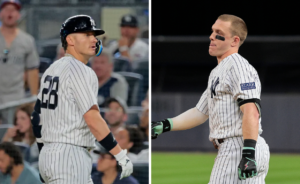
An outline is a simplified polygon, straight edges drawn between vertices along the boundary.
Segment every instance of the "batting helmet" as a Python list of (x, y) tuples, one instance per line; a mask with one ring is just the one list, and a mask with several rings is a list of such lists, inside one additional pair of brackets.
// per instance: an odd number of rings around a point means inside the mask
[[(77, 15), (69, 18), (63, 23), (60, 32), (60, 34), (62, 45), (65, 49), (67, 45), (66, 38), (68, 34), (79, 32), (86, 32), (91, 31), (95, 33), (95, 36), (101, 35), (105, 33), (103, 30), (96, 28), (96, 25), (94, 21), (90, 16), (86, 15)], [(97, 39), (98, 40), (96, 44), (96, 56), (98, 56), (100, 55), (103, 48), (101, 40)]]

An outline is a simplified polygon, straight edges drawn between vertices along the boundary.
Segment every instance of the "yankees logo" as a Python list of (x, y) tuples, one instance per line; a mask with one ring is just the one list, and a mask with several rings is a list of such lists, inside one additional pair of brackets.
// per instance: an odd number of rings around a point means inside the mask
[(216, 87), (219, 83), (219, 76), (214, 83), (214, 80), (212, 80), (212, 84), (210, 90), (211, 88), (211, 97), (212, 99), (214, 94), (216, 97), (216, 92), (215, 91)]

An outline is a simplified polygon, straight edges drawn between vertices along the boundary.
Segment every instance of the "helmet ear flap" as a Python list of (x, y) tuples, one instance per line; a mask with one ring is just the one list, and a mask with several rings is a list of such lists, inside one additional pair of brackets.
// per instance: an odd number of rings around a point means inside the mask
[(103, 49), (102, 41), (100, 39), (96, 38), (97, 40), (96, 44), (95, 55), (98, 56), (100, 55)]

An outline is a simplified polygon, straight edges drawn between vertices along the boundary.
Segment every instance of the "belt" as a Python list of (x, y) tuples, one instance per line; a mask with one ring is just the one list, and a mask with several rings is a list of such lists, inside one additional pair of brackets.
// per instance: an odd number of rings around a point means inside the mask
[(224, 139), (215, 139), (212, 141), (215, 148), (215, 149), (219, 149), (219, 145), (224, 142)]
[(89, 152), (93, 149), (92, 148), (84, 147), (86, 146), (80, 146), (85, 149)]

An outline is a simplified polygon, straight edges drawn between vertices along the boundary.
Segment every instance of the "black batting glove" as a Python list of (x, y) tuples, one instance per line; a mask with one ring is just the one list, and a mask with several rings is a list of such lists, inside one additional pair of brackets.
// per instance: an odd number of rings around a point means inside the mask
[(242, 158), (238, 167), (238, 176), (240, 180), (246, 180), (247, 178), (251, 178), (255, 176), (257, 176), (257, 164), (255, 160), (255, 149), (256, 141), (251, 139), (245, 139), (244, 141), (244, 145), (242, 154)]
[(151, 122), (151, 137), (152, 139), (156, 139), (158, 136), (159, 135), (163, 133), (171, 130), (173, 126), (173, 123), (171, 119), (165, 119), (165, 120), (154, 122), (156, 121)]

